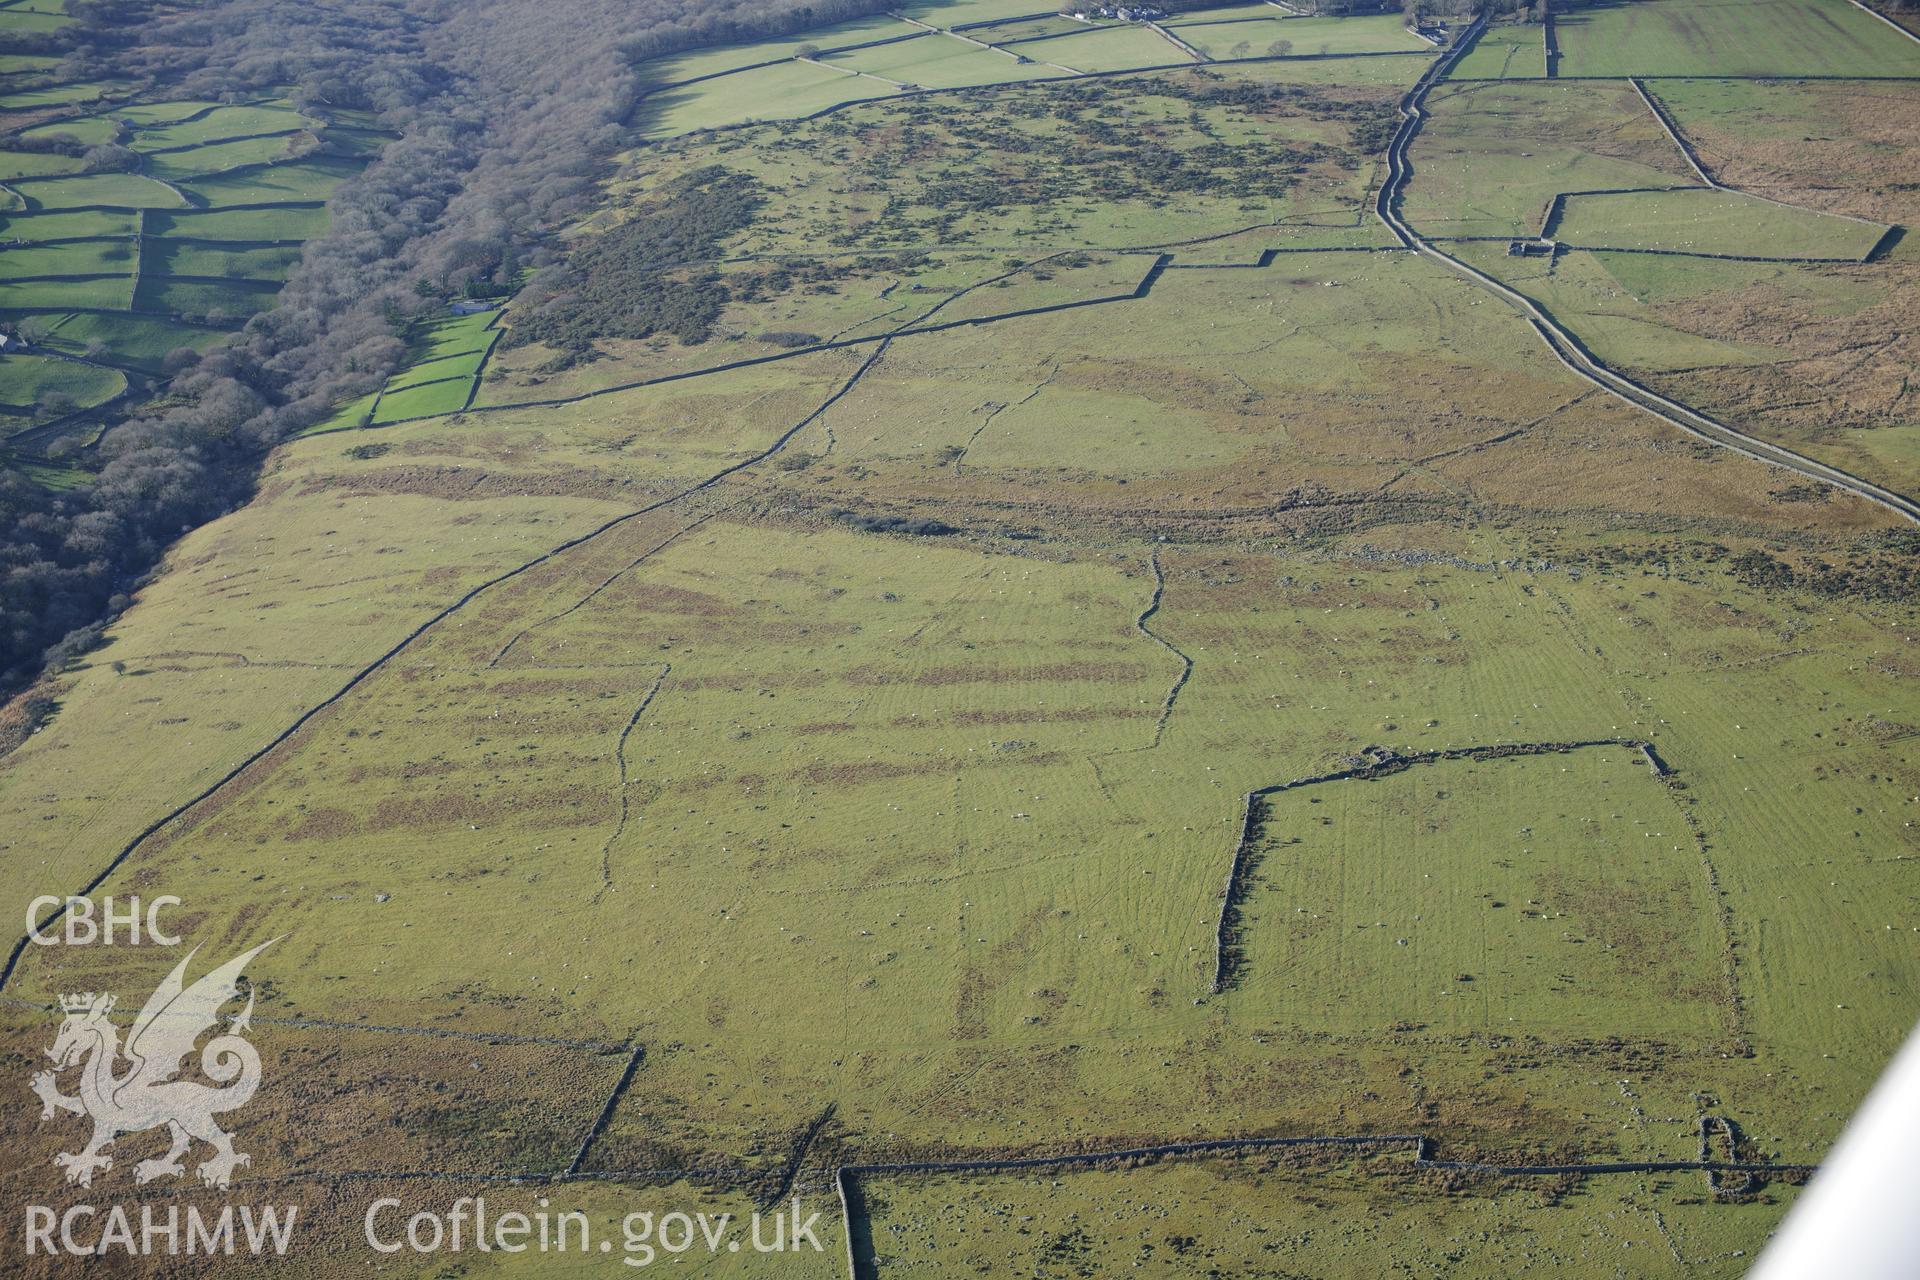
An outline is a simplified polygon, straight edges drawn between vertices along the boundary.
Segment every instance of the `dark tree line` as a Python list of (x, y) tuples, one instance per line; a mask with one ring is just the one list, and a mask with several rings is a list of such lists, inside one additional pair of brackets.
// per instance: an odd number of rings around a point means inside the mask
[(169, 357), (170, 385), (137, 417), (108, 431), (95, 451), (96, 479), (82, 490), (48, 493), (13, 469), (0, 474), (0, 688), (14, 688), (87, 648), (174, 538), (246, 500), (265, 450), (327, 414), (336, 402), (372, 391), (402, 361), (407, 320), (456, 296), (504, 291), (522, 272), (558, 262), (549, 232), (589, 206), (609, 156), (629, 142), (623, 125), (642, 86), (633, 60), (712, 42), (776, 34), (883, 9), (885, 0), (844, 0), (800, 6), (788, 0), (270, 0), (212, 0), (186, 7), (155, 0), (73, 0), (74, 24), (53, 41), (28, 42), (61, 55), (60, 80), (131, 76), (152, 95), (225, 99), (290, 87), (295, 102), (311, 112), (366, 111), (400, 135), (364, 173), (337, 190), (329, 235), (311, 243), (273, 310), (254, 317), (231, 342), (197, 358), (185, 350)]

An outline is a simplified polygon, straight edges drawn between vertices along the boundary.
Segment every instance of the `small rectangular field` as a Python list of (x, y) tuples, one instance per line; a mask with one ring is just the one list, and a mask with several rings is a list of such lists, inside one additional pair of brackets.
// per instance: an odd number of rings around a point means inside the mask
[(1046, 11), (1049, 6), (1028, 0), (918, 0), (918, 2), (902, 6), (896, 11), (906, 18), (933, 26), (949, 29), (958, 26), (1006, 20)]
[(383, 393), (373, 415), (373, 424), (378, 425), (419, 418), (438, 416), (458, 412), (466, 404), (472, 383), (470, 377), (458, 377), (450, 379), (425, 383)]
[(1546, 74), (1543, 27), (1529, 24), (1516, 26), (1500, 26), (1487, 28), (1474, 45), (1452, 68), (1448, 78), (1456, 80), (1541, 78)]
[(153, 314), (178, 315), (197, 322), (225, 323), (270, 308), (280, 286), (278, 281), (178, 279), (145, 275), (140, 281), (132, 304), (132, 310)]
[(633, 120), (642, 137), (664, 138), (704, 129), (724, 128), (756, 120), (777, 120), (808, 116), (845, 103), (890, 95), (898, 91), (880, 80), (836, 71), (825, 66), (785, 60), (772, 65), (656, 92), (642, 100)]
[(301, 250), (296, 247), (247, 247), (241, 244), (223, 245), (189, 243), (153, 238), (143, 241), (143, 274), (268, 281), (281, 281), (300, 260)]
[(1638, 0), (1559, 11), (1554, 20), (1562, 57), (1557, 73), (1564, 77), (1673, 76), (1823, 76), (1856, 77), (1920, 75), (1920, 43), (1904, 37), (1861, 8), (1841, 0)]
[(144, 169), (154, 177), (170, 181), (182, 181), (242, 168), (270, 164), (286, 156), (291, 135), (274, 135), (199, 145), (147, 155)]
[(81, 158), (53, 153), (8, 150), (0, 152), (0, 181), (11, 181), (19, 178), (53, 176), (80, 172), (85, 165)]
[(95, 277), (77, 281), (17, 280), (0, 279), (0, 310), (63, 310), (74, 307), (122, 310), (130, 305), (133, 279), (128, 275)]
[(33, 211), (97, 207), (128, 209), (175, 209), (185, 207), (187, 203), (178, 192), (160, 182), (135, 174), (103, 173), (30, 180), (15, 184)]
[(24, 111), (76, 105), (97, 101), (110, 91), (125, 88), (115, 83), (89, 83), (65, 84), (7, 94), (0, 97), (0, 110), (13, 111)]
[[(1057, 76), (1064, 73), (1036, 62), (1022, 63), (1005, 54), (990, 51), (956, 38), (943, 36), (926, 40), (908, 41), (833, 55), (822, 60), (832, 67), (861, 72), (913, 87), (944, 89)], [(1027, 58), (1042, 56), (1030, 46), (1019, 51)]]
[(803, 47), (826, 51), (895, 38), (919, 38), (927, 35), (921, 28), (886, 15), (877, 15), (823, 28), (814, 29), (789, 38), (698, 49), (650, 60), (636, 67), (643, 85), (673, 85), (793, 58)]
[(118, 117), (140, 120), (140, 126), (135, 135), (134, 149), (150, 152), (174, 147), (195, 146), (253, 136), (285, 134), (305, 128), (317, 127), (318, 122), (290, 108), (261, 105), (207, 107), (206, 103), (188, 102), (174, 105), (193, 109), (175, 113), (152, 109), (140, 114), (117, 112)]
[(1723, 1025), (1722, 952), (1706, 872), (1679, 809), (1635, 749), (1605, 745), (1546, 755), (1417, 763), (1384, 777), (1311, 784), (1267, 798), (1263, 833), (1252, 853), (1236, 976), (1241, 999), (1294, 1026), (1353, 1030), (1404, 1023), (1575, 1036), (1629, 1033), (1702, 1039)]
[(84, 211), (38, 214), (22, 214), (0, 217), (0, 240), (10, 244), (16, 241), (38, 242), (91, 237), (133, 237), (138, 230), (137, 215), (130, 211), (89, 210)]
[(0, 279), (107, 274), (132, 275), (134, 268), (134, 254), (132, 241), (115, 238), (77, 241), (57, 244), (30, 245), (0, 249)]
[(1503, 236), (1537, 234), (1552, 198), (1567, 191), (1634, 189), (1696, 184), (1699, 180), (1632, 87), (1624, 83), (1519, 80), (1445, 83), (1429, 96), (1430, 121), (1410, 147), (1413, 175), (1403, 199), (1403, 214), (1421, 233), (1431, 236)]
[(409, 363), (390, 377), (383, 392), (346, 406), (323, 426), (353, 425), (371, 414), (372, 424), (379, 425), (458, 412), (472, 397), (474, 380), (497, 336), (493, 326), (499, 313), (488, 311), (464, 316), (439, 318), (419, 324), (411, 335)]
[(194, 212), (151, 213), (146, 219), (145, 234), (151, 237), (177, 237), (210, 240), (245, 241), (300, 241), (324, 234), (330, 221), (326, 209), (316, 206), (289, 205), (281, 207)]
[(357, 174), (362, 166), (354, 161), (327, 157), (315, 158), (254, 168), (197, 179), (184, 185), (209, 207), (218, 208), (230, 205), (241, 205), (324, 201), (340, 183)]
[(1026, 56), (1046, 59), (1087, 72), (1100, 72), (1191, 63), (1192, 59), (1168, 41), (1141, 27), (1128, 25), (1094, 30), (1016, 46)]
[(1702, 188), (1665, 191), (1581, 194), (1568, 195), (1552, 235), (1565, 243), (1585, 248), (1633, 249), (1746, 257), (1853, 261), (1863, 259), (1887, 232), (1885, 226), (1784, 206), (1733, 191)]

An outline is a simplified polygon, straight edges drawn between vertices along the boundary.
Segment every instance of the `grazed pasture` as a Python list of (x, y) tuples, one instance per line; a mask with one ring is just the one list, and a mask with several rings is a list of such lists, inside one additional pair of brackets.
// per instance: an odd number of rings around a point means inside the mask
[[(828, 1253), (795, 1273), (858, 1275), (960, 1271), (1371, 1275), (1447, 1257), (1447, 1275), (1737, 1275), (1911, 1024), (1920, 971), (1913, 530), (1885, 506), (1689, 435), (1580, 377), (1501, 296), (1403, 243), (1375, 211), (1399, 95), (1432, 55), (1294, 56), (1095, 79), (1048, 71), (936, 31), (841, 55), (910, 23), (876, 17), (830, 33), (663, 59), (604, 198), (557, 246), (565, 256), (656, 228), (699, 260), (613, 257), (640, 296), (685, 300), (649, 333), (580, 337), (579, 280), (415, 329), (403, 372), (274, 456), (253, 502), (185, 538), (93, 658), (62, 676), (59, 713), (0, 762), (0, 842), (11, 911), (41, 891), (178, 892), (193, 936), (213, 950), (284, 932), (258, 989), (261, 1038), (285, 1070), (326, 1061), (262, 1111), (259, 1175), (319, 1170), (503, 1180), (560, 1176), (596, 1216), (666, 1192), (733, 1207), (787, 1185), (835, 1210)], [(1734, 126), (1748, 81), (1652, 81), (1708, 178), (1627, 75), (1680, 75), (1635, 35), (1602, 80), (1508, 79), (1514, 32), (1476, 47), (1432, 93), (1393, 212), (1460, 262), (1520, 289), (1608, 368), (1910, 493), (1898, 324), (1912, 267), (1879, 244), (1903, 199), (1836, 169), (1843, 191), (1792, 208), (1778, 132), (1827, 90), (1784, 90), (1744, 135)], [(1397, 1148), (1190, 1155), (1001, 1171), (864, 1173), (841, 1221), (832, 1171), (1314, 1134), (1390, 1137)], [(157, 981), (162, 959), (29, 950), (6, 984), (22, 1000)], [(1229, 870), (1262, 790), (1235, 913), (1236, 980), (1214, 991)], [(672, 214), (719, 171), (748, 194), (683, 242)], [(150, 214), (168, 264), (210, 253), (176, 228), (248, 217), (209, 207)], [(1132, 25), (1013, 41), (1028, 57), (1156, 39)], [(1834, 7), (1806, 0), (1723, 56), (1788, 58), (1795, 24)], [(1828, 386), (1828, 418), (1741, 399), (1742, 384)], [(1028, 17), (1002, 3), (905, 9), (938, 28)], [(961, 86), (920, 95), (795, 59), (801, 43), (852, 69)], [(1751, 1181), (1637, 1167), (1706, 1160), (1765, 1165)], [(1864, 27), (1851, 75), (1905, 58)], [(1290, 780), (1352, 774), (1384, 753), (1431, 762), (1275, 791)], [(1599, 1164), (1636, 1170), (1540, 1177), (1470, 1168)], [(272, 257), (221, 259), (231, 279), (270, 284)], [(1563, 77), (1596, 48), (1562, 21)], [(327, 174), (310, 165), (274, 176), (290, 201)], [(1339, 39), (1372, 49), (1384, 24), (1338, 20)], [(1555, 253), (1509, 256), (1554, 218)], [(1500, 759), (1467, 748), (1590, 743)], [(350, 1099), (381, 1098), (377, 1140)], [(356, 1269), (345, 1242), (318, 1270)]]

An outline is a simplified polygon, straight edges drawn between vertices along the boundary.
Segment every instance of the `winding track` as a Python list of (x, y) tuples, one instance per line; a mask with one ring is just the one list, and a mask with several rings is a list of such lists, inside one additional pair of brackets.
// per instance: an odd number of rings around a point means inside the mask
[(1376, 194), (1375, 213), (1404, 246), (1461, 275), (1519, 310), (1556, 358), (1572, 372), (1631, 405), (1656, 416), (1682, 432), (1754, 460), (1799, 473), (1889, 509), (1907, 521), (1920, 526), (1920, 502), (1852, 474), (1731, 427), (1616, 372), (1598, 361), (1542, 307), (1516, 290), (1434, 246), (1403, 220), (1396, 205), (1413, 170), (1406, 153), (1426, 120), (1425, 97), (1483, 32), (1489, 19), (1482, 14), (1459, 40), (1433, 63), (1400, 102), (1401, 122), (1387, 150), (1388, 175)]

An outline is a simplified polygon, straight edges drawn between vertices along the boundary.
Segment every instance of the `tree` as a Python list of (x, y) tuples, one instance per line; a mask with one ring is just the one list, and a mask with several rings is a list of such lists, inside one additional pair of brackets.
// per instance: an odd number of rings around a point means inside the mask
[[(889, 0), (453, 0), (200, 0), (190, 5), (134, 0), (70, 0), (62, 35), (14, 38), (12, 51), (59, 55), (62, 82), (112, 78), (146, 101), (206, 98), (230, 102), (283, 94), (321, 118), (356, 110), (401, 136), (330, 199), (333, 232), (308, 243), (274, 306), (199, 357), (183, 349), (165, 357), (166, 389), (142, 414), (109, 430), (82, 458), (99, 472), (91, 483), (53, 494), (13, 467), (0, 474), (0, 690), (32, 680), (49, 649), (79, 653), (117, 595), (141, 580), (179, 533), (245, 502), (266, 449), (377, 386), (406, 358), (401, 333), (429, 305), (412, 287), (421, 278), (442, 298), (486, 279), (509, 287), (521, 271), (553, 262), (550, 232), (586, 211), (624, 132), (644, 75), (634, 63), (691, 48), (793, 34), (885, 10)], [(83, 157), (88, 167), (126, 164), (119, 135), (95, 141), (14, 139), (8, 146)], [(672, 300), (660, 318), (682, 328), (698, 324), (715, 283)], [(17, 331), (31, 340), (45, 324), (22, 321)]]
[(1291, 54), (1293, 47), (1292, 41), (1285, 39), (1273, 41), (1268, 47), (1268, 55), (1275, 57), (1285, 57)]
[(83, 154), (81, 158), (85, 171), (90, 173), (131, 172), (140, 168), (140, 156), (127, 147), (109, 143), (90, 147)]

